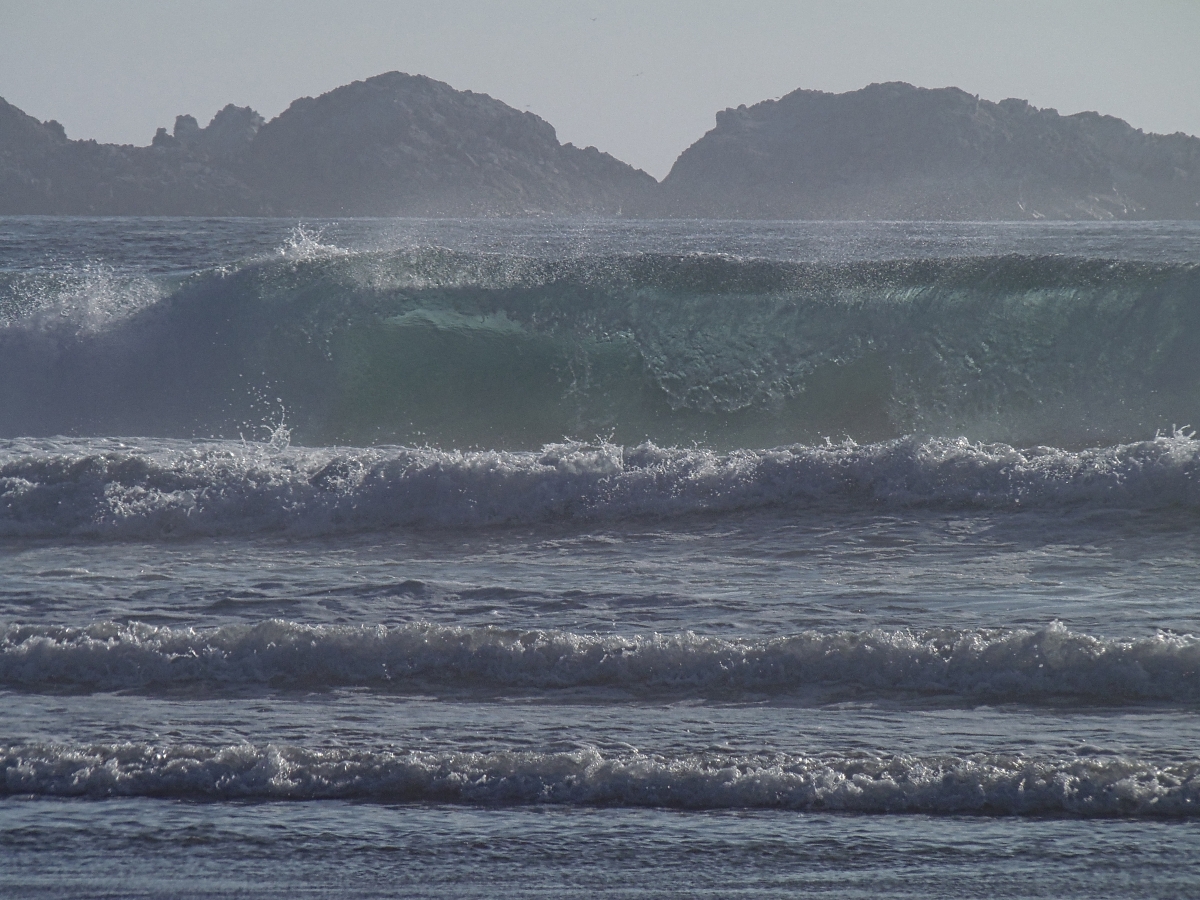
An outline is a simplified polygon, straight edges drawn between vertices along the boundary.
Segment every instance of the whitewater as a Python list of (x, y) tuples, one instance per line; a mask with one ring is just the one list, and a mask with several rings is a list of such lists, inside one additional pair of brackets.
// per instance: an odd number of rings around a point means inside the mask
[(544, 220), (228, 220), (0, 218), (0, 893), (10, 897), (479, 896), (691, 895), (785, 896), (1182, 896), (1196, 892), (1200, 825), (1200, 379), (1200, 228), (1190, 223), (765, 223)]

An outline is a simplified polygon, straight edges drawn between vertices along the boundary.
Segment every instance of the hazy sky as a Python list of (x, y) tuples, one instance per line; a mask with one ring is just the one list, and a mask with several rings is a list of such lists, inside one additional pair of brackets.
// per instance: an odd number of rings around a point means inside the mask
[(880, 81), (901, 80), (928, 87), (956, 86), (996, 101), (1013, 95), (1067, 113), (1093, 109), (1113, 114), (1149, 131), (1200, 133), (1200, 0), (957, 0), (669, 2), (529, 1), (521, 2), (321, 0), (0, 0), (0, 96), (40, 119), (58, 118), (71, 137), (147, 145), (158, 126), (172, 126), (176, 113), (192, 113), (204, 124), (227, 102), (251, 106), (270, 119), (292, 100), (391, 69), (424, 74), (534, 112), (553, 123), (561, 140), (599, 147), (662, 178), (679, 152), (713, 126), (716, 110), (782, 95), (799, 87), (842, 92)]

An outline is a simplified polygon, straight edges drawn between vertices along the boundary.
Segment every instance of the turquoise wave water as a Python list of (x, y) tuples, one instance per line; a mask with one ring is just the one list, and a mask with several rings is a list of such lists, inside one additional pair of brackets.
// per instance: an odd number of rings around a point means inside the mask
[(269, 259), (173, 281), (120, 278), (100, 272), (8, 276), (1, 293), (0, 378), (13, 387), (0, 397), (0, 435), (107, 434), (222, 437), (261, 436), (260, 428), (286, 421), (296, 441), (309, 444), (394, 443), (529, 448), (570, 437), (750, 448), (843, 437), (872, 442), (904, 435), (951, 435), (1029, 445), (1081, 446), (1141, 439), (1200, 420), (1200, 266), (1023, 256), (808, 265), (710, 255), (609, 254), (558, 261), (433, 249), (362, 253), (318, 248), (302, 256)]

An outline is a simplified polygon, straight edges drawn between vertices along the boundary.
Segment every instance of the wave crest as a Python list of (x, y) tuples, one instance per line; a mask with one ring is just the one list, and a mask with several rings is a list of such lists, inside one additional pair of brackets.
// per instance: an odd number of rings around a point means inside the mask
[(727, 448), (848, 437), (870, 442), (899, 436), (965, 434), (979, 440), (1080, 445), (1132, 440), (1177, 423), (1200, 421), (1200, 371), (1193, 348), (1200, 333), (1200, 266), (1022, 257), (890, 261), (838, 265), (789, 263), (711, 255), (627, 254), (548, 260), (432, 249), (368, 253), (340, 251), (303, 234), (275, 257), (196, 275), (159, 292), (105, 279), (49, 276), (42, 289), (0, 285), (0, 381), (15, 388), (0, 396), (0, 435), (78, 433), (233, 437), (262, 421), (261, 397), (278, 398), (305, 444), (415, 442), (528, 449), (567, 435), (613, 434), (619, 441), (700, 442)]
[(1057, 624), (1039, 630), (811, 631), (768, 639), (726, 639), (689, 633), (627, 637), (418, 624), (395, 627), (304, 625), (277, 620), (258, 624), (199, 629), (101, 623), (86, 627), (12, 625), (0, 636), (0, 686), (25, 690), (236, 690), (258, 686), (315, 689), (357, 685), (383, 690), (423, 689), (473, 691), (613, 688), (638, 694), (715, 696), (790, 695), (795, 697), (922, 695), (1034, 703), (1062, 699), (1105, 704), (1156, 702), (1192, 704), (1200, 700), (1200, 639), (1168, 634), (1124, 642), (1072, 632)]
[(900, 440), (869, 445), (849, 443), (720, 453), (710, 450), (576, 443), (548, 445), (536, 452), (448, 451), (426, 448), (386, 448), (355, 450), (290, 448), (278, 440), (268, 444), (149, 442), (133, 447), (117, 442), (0, 442), (0, 536), (88, 536), (121, 538), (237, 534), (270, 531), (319, 534), (413, 526), (477, 526), (571, 520), (617, 520), (779, 507), (863, 506), (1010, 509), (1078, 506), (1200, 509), (1200, 440), (1180, 432), (1149, 441), (1081, 451), (975, 444), (964, 439)]
[(390, 751), (312, 750), (278, 745), (207, 748), (185, 745), (118, 744), (85, 746), (29, 745), (0, 748), (0, 793), (96, 797), (146, 796), (212, 800), (291, 800), (346, 799), (377, 802), (432, 802), (495, 805), (561, 804), (696, 809), (772, 809), (846, 811), (865, 813), (966, 813), (1000, 815), (1149, 816), (1191, 817), (1200, 812), (1200, 763), (1158, 765), (1147, 761), (1119, 758), (1033, 758), (991, 755), (925, 757), (873, 755), (744, 755), (708, 754), (674, 757), (637, 753), (608, 757), (591, 748), (567, 753), (508, 752), (444, 753)]

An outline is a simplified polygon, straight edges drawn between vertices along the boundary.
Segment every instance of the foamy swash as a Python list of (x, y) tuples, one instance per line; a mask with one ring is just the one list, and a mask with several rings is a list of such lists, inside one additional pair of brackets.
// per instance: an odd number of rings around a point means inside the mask
[(202, 272), (182, 282), (120, 276), (99, 270), (0, 276), (0, 436), (72, 434), (234, 438), (255, 433), (265, 417), (285, 409), (297, 440), (311, 445), (392, 443), (530, 449), (570, 436), (612, 435), (619, 442), (754, 448), (848, 436), (864, 443), (909, 434), (1056, 446), (1113, 445), (1200, 421), (1200, 267), (1188, 264), (1021, 257), (806, 264), (705, 255), (587, 255), (554, 261), (433, 249), (365, 253), (325, 249)]
[(114, 744), (110, 745), (23, 745), (0, 747), (0, 794), (87, 797), (170, 797), (200, 800), (291, 800), (346, 799), (380, 802), (432, 802), (495, 805), (562, 804), (695, 809), (780, 809), (888, 813), (1063, 814), (1081, 816), (1194, 816), (1200, 813), (1200, 763), (1166, 764), (1116, 757), (1035, 758), (980, 754), (964, 756), (725, 754), (666, 756), (638, 753), (605, 755), (593, 749), (561, 753), (517, 752), (469, 753), (307, 749), (277, 745), (210, 748), (187, 745)]
[(313, 689), (355, 685), (384, 690), (424, 689), (490, 692), (515, 689), (613, 688), (658, 696), (704, 695), (731, 698), (762, 694), (883, 696), (914, 693), (980, 699), (1034, 702), (1058, 698), (1101, 703), (1173, 702), (1188, 705), (1200, 701), (1200, 639), (1170, 634), (1121, 642), (1072, 632), (1057, 624), (1040, 630), (812, 631), (766, 639), (725, 639), (689, 633), (630, 637), (419, 624), (396, 627), (305, 625), (275, 620), (257, 624), (198, 629), (100, 623), (86, 627), (12, 625), (0, 636), (0, 687), (25, 690), (155, 690), (184, 688), (218, 692), (258, 686)]
[(268, 531), (319, 534), (413, 526), (476, 526), (557, 521), (605, 521), (777, 507), (861, 506), (1008, 509), (1085, 506), (1200, 509), (1200, 440), (1178, 433), (1139, 443), (1080, 451), (973, 444), (965, 440), (901, 440), (863, 446), (851, 443), (731, 452), (600, 443), (548, 445), (538, 452), (448, 451), (427, 448), (309, 449), (230, 443), (80, 441), (0, 442), (0, 536), (90, 536), (120, 538), (238, 534)]

